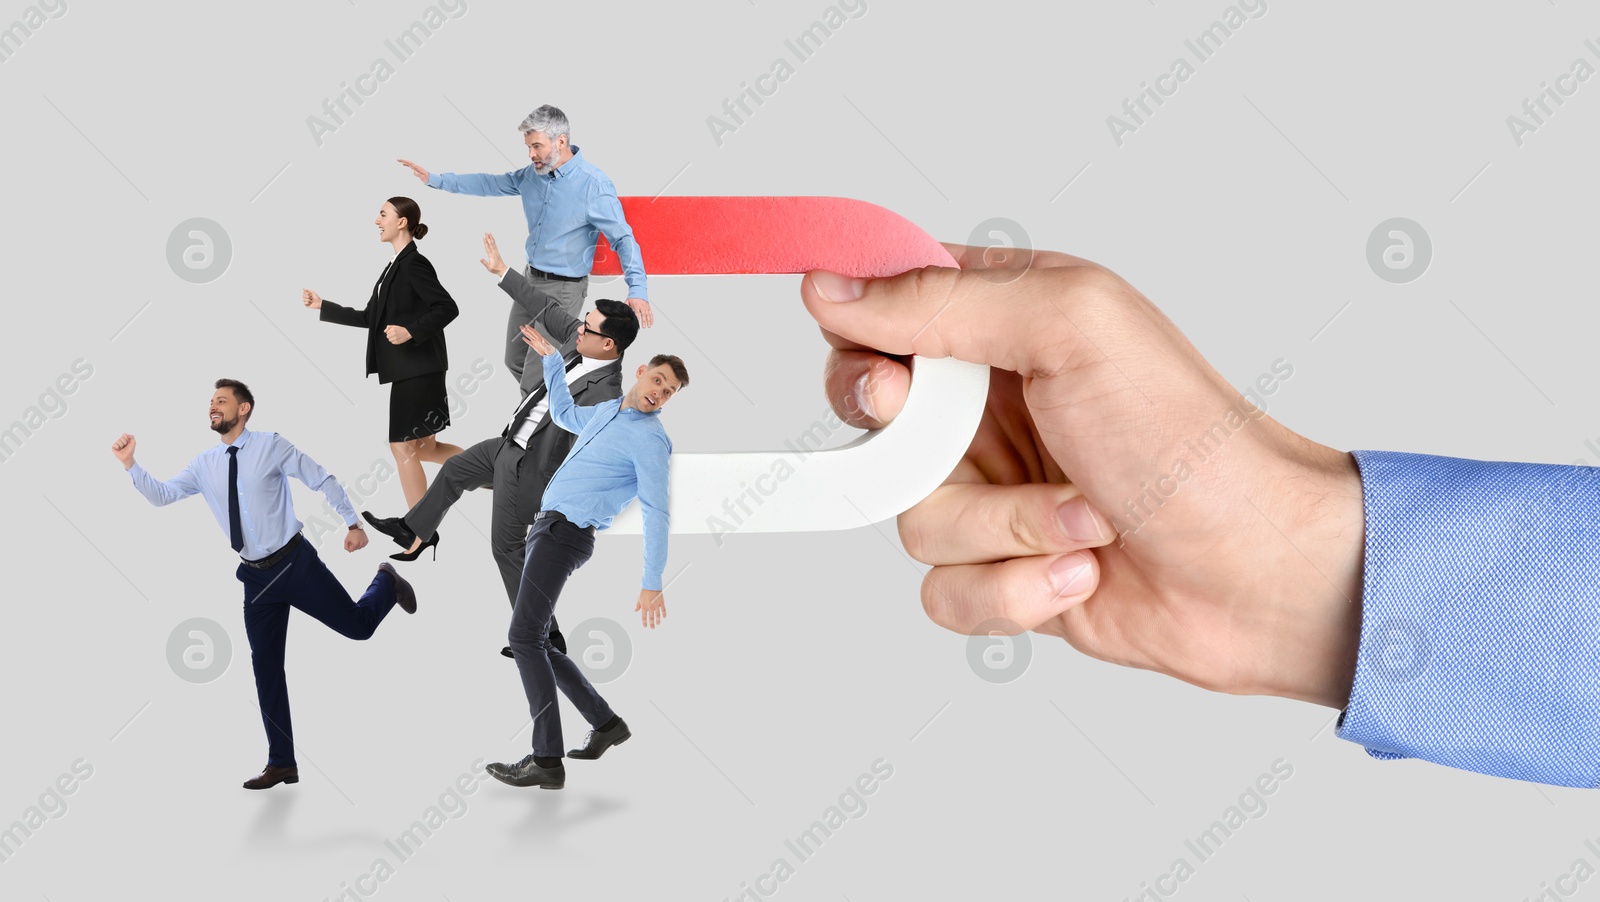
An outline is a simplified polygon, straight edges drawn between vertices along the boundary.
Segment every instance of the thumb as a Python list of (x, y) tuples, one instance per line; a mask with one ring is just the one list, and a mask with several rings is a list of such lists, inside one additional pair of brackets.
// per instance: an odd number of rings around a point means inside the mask
[(1003, 368), (1027, 376), (1054, 375), (1089, 358), (1102, 359), (1086, 330), (1104, 323), (1108, 309), (1142, 297), (1110, 272), (1090, 265), (1027, 270), (1009, 281), (995, 280), (986, 271), (930, 267), (887, 278), (857, 279), (826, 271), (811, 271), (802, 281), (801, 294), (808, 311), (824, 330), (847, 342), (894, 354), (911, 354), (931, 358), (953, 357), (969, 362)]

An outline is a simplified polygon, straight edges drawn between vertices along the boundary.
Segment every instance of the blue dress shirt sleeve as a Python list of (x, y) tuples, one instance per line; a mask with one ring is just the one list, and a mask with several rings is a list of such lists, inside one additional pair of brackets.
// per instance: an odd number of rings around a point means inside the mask
[(669, 468), (671, 444), (665, 434), (661, 434), (659, 442), (650, 441), (635, 458), (637, 489), (643, 520), (643, 571), (641, 588), (660, 591), (666, 562), (669, 525)]
[(639, 247), (627, 222), (614, 187), (608, 179), (598, 177), (592, 182), (588, 202), (589, 221), (605, 236), (618, 256), (629, 291), (629, 296), (648, 301), (645, 273)]
[(574, 434), (579, 434), (592, 417), (596, 408), (592, 406), (576, 406), (566, 379), (565, 361), (561, 354), (553, 353), (541, 357), (548, 400), (548, 408), (553, 422), (561, 428)]
[(1600, 787), (1600, 468), (1488, 462), (1391, 452), (1356, 451), (1363, 485), (1366, 528), (1361, 630), (1356, 677), (1337, 735), (1361, 744), (1376, 758), (1415, 758), (1492, 775), (1573, 787)]
[(199, 492), (200, 487), (197, 469), (195, 461), (191, 461), (185, 469), (170, 481), (164, 481), (157, 479), (136, 462), (128, 471), (136, 488), (155, 506), (164, 506)]
[(358, 521), (353, 506), (336, 478), (315, 461), (287, 440), (275, 434), (266, 434), (275, 440), (271, 452), (273, 462), (283, 474), (297, 478), (308, 487), (321, 493), (342, 518), (347, 526), (355, 525)]
[(427, 186), (455, 193), (483, 196), (517, 195), (521, 193), (520, 188), (522, 170), (497, 175), (488, 173), (476, 174), (430, 173)]

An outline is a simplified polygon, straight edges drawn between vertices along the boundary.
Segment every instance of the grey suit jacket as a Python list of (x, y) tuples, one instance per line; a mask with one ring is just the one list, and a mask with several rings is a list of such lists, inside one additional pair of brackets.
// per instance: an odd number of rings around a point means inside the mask
[(542, 291), (521, 272), (509, 267), (499, 285), (513, 300), (508, 323), (508, 345), (520, 347), (524, 353), (519, 386), (524, 397), (542, 382), (542, 367), (537, 353), (523, 343), (518, 328), (522, 322), (531, 324), (565, 356), (571, 353), (575, 346), (576, 330), (583, 312), (583, 287), (576, 283), (556, 282), (542, 283)]
[[(525, 514), (524, 522), (531, 522), (532, 514), (537, 512), (547, 483), (571, 449), (577, 436), (555, 425), (547, 409), (528, 440), (519, 480), (518, 515)], [(542, 315), (549, 338), (570, 351), (580, 321), (534, 290), (525, 277), (514, 269), (509, 269), (500, 285), (522, 309), (530, 321)], [(574, 400), (579, 406), (591, 406), (622, 397), (622, 371), (620, 358), (586, 373), (569, 387)], [(531, 388), (525, 370), (524, 395), (543, 384), (542, 367), (531, 366), (527, 369), (533, 373)]]
[[(523, 522), (532, 522), (532, 515), (538, 511), (546, 485), (573, 446), (576, 436), (555, 424), (547, 409), (527, 441), (518, 482), (518, 513)], [(569, 386), (574, 400), (579, 406), (593, 406), (622, 396), (621, 362), (620, 358), (586, 373)]]

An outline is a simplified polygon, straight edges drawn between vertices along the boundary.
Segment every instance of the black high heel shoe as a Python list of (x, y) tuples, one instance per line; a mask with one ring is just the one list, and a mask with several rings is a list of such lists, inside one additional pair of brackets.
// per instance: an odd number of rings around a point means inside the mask
[(414, 551), (409, 551), (389, 555), (391, 559), (399, 561), (415, 561), (423, 551), (433, 548), (432, 560), (436, 560), (437, 546), (440, 540), (440, 533), (435, 532), (432, 538), (425, 542)]

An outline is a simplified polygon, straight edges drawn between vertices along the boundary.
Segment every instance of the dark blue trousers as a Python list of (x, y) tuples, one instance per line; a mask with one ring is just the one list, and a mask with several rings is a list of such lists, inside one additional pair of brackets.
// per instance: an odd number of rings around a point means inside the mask
[(570, 658), (550, 642), (550, 627), (556, 602), (568, 577), (592, 556), (595, 536), (563, 519), (547, 518), (534, 521), (526, 546), (526, 553), (508, 638), (523, 684), (533, 720), (532, 753), (542, 757), (563, 757), (565, 753), (556, 691), (559, 687), (593, 728), (605, 723), (613, 716), (612, 710)]
[(307, 540), (301, 540), (293, 551), (268, 569), (255, 569), (240, 563), (236, 576), (244, 585), (244, 622), (250, 646), (258, 700), (269, 745), (268, 765), (283, 768), (296, 765), (284, 662), (286, 635), (291, 607), (298, 608), (348, 638), (362, 640), (369, 638), (397, 601), (394, 582), (388, 573), (379, 571), (359, 601), (353, 601)]

